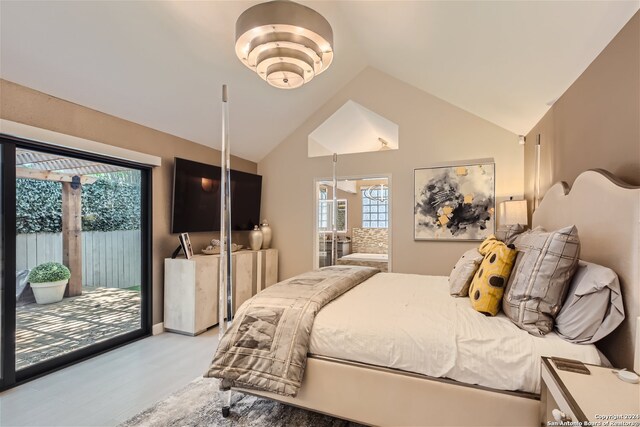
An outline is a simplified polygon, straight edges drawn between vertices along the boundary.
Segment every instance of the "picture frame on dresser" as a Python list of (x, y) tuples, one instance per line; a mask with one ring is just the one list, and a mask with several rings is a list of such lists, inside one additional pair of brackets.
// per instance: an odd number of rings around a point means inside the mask
[(180, 233), (179, 238), (180, 244), (185, 255), (186, 259), (191, 259), (193, 256), (193, 251), (192, 247), (188, 233)]

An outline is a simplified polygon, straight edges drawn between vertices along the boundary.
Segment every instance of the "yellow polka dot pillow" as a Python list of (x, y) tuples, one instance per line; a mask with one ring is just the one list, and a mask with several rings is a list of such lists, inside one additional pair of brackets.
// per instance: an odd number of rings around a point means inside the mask
[(484, 240), (481, 244), (478, 249), (478, 251), (481, 255), (485, 256), (492, 251), (495, 247), (499, 246), (504, 243), (498, 239), (497, 239), (495, 235), (490, 235), (489, 237)]
[(502, 299), (507, 282), (515, 261), (517, 251), (513, 245), (508, 246), (491, 236), (481, 244), (479, 249), (480, 253), (484, 255), (484, 259), (474, 277), (469, 290), (469, 295), (473, 309), (488, 315), (495, 316), (499, 311), (502, 304)]

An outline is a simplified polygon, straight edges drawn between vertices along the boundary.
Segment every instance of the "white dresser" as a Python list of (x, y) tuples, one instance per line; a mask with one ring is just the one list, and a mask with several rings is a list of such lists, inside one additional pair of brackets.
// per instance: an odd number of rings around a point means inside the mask
[[(220, 259), (218, 255), (195, 255), (191, 259), (181, 258), (165, 259), (164, 294), (164, 330), (192, 335), (196, 335), (217, 324), (218, 320), (218, 273)], [(277, 282), (278, 278), (278, 252), (275, 248), (256, 251), (244, 250), (233, 253), (232, 260), (233, 282), (233, 298), (235, 310), (246, 300), (261, 290)]]

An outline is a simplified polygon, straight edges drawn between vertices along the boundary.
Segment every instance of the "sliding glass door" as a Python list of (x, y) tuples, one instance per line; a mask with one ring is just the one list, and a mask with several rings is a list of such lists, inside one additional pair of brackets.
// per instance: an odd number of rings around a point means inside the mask
[(2, 143), (11, 147), (11, 161), (3, 163), (6, 170), (2, 184), (4, 212), (11, 212), (13, 217), (4, 219), (4, 237), (10, 237), (4, 247), (5, 262), (3, 270), (3, 318), (9, 321), (1, 326), (4, 334), (2, 352), (4, 373), (13, 378), (4, 382), (5, 387), (129, 341), (150, 334), (151, 321), (150, 244), (150, 170), (139, 165), (5, 137)]
[(2, 282), (0, 286), (0, 389), (3, 389), (15, 383), (15, 369), (13, 368), (15, 359), (15, 318), (13, 308), (16, 300), (12, 297), (15, 282), (9, 279), (15, 276), (15, 237), (13, 233), (15, 220), (15, 186), (7, 183), (12, 183), (15, 178), (15, 145), (0, 138), (0, 181), (1, 205), (0, 232), (2, 240), (0, 258)]

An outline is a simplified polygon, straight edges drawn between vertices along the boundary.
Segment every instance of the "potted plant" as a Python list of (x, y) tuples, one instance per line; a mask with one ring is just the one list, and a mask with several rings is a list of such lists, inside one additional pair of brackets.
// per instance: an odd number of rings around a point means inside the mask
[(38, 265), (30, 273), (28, 279), (34, 294), (37, 304), (48, 304), (58, 302), (62, 300), (64, 295), (65, 289), (71, 274), (69, 269), (65, 266), (59, 263), (53, 262), (49, 262)]

